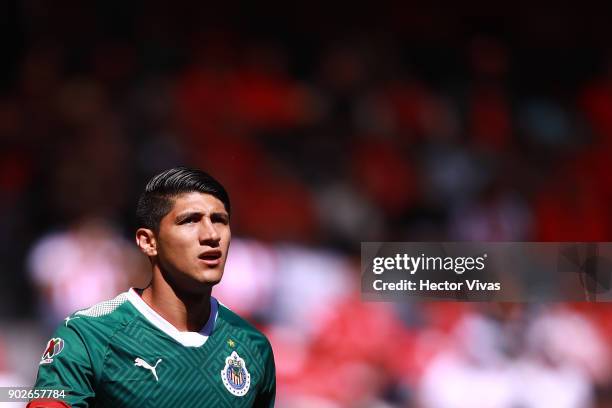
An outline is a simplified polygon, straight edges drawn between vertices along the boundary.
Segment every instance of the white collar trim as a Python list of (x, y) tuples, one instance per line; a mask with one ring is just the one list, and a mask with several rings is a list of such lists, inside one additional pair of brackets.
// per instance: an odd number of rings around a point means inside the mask
[(127, 298), (132, 304), (149, 322), (184, 346), (187, 347), (201, 347), (212, 333), (218, 316), (218, 302), (215, 298), (211, 296), (210, 303), (211, 316), (200, 332), (180, 331), (161, 316), (145, 302), (136, 292), (133, 287), (127, 292)]

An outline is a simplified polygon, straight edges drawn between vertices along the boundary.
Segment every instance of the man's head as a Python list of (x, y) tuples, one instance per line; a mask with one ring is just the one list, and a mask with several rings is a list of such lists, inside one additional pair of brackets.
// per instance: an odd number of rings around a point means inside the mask
[(230, 214), (230, 201), (227, 193), (221, 184), (208, 174), (200, 170), (181, 167), (177, 167), (158, 174), (149, 181), (138, 202), (137, 213), (139, 227), (136, 233), (136, 241), (141, 250), (151, 259), (155, 271), (156, 267), (168, 283), (181, 291), (198, 292), (219, 282), (222, 276), (231, 237), (229, 222)]

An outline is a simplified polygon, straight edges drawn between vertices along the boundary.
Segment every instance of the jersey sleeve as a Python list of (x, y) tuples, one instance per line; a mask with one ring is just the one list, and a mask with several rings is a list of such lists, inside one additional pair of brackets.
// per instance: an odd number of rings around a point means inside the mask
[(268, 341), (266, 341), (266, 356), (265, 371), (263, 383), (258, 393), (254, 406), (259, 407), (274, 407), (275, 403), (276, 387), (276, 382), (275, 363), (272, 348)]
[(62, 400), (72, 407), (88, 407), (92, 405), (95, 394), (94, 389), (94, 370), (92, 360), (82, 337), (76, 328), (61, 325), (47, 343), (42, 355), (34, 388), (39, 389), (61, 389), (66, 391)]

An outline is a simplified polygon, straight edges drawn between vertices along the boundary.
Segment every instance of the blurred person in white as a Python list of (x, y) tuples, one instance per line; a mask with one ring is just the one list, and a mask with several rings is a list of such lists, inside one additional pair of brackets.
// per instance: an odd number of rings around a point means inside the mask
[(418, 398), (422, 408), (513, 408), (511, 377), (508, 361), (502, 349), (503, 333), (497, 322), (475, 313), (460, 320), (455, 329), (448, 339), (446, 348), (433, 358), (426, 368), (418, 388)]
[(279, 277), (276, 255), (273, 247), (257, 241), (233, 238), (231, 251), (228, 255), (226, 266), (226, 270), (230, 271), (215, 288), (215, 293), (233, 310), (242, 316), (258, 316), (269, 314), (272, 305), (275, 282)]
[(328, 250), (313, 249), (287, 244), (269, 245), (258, 241), (242, 239), (233, 239), (231, 253), (228, 257), (226, 269), (233, 271), (226, 282), (225, 278), (214, 290), (224, 295), (224, 302), (244, 315), (252, 315), (265, 316), (275, 322), (277, 326), (283, 326), (297, 332), (301, 335), (309, 334), (321, 325), (321, 320), (333, 305), (342, 301), (348, 296), (358, 291), (358, 283), (351, 263), (340, 255)]
[(275, 318), (286, 327), (298, 332), (303, 335), (310, 336), (323, 325), (332, 314), (334, 307), (359, 291), (358, 269), (351, 261), (330, 250), (319, 250), (290, 245), (280, 245), (277, 249), (277, 258), (279, 274), (276, 283), (277, 295), (275, 313)]
[[(593, 381), (605, 378), (609, 360), (606, 347), (590, 322), (578, 314), (564, 310), (545, 309), (535, 315), (526, 323), (524, 311), (519, 312), (523, 317), (501, 321), (477, 314), (469, 316), (460, 322), (452, 336), (448, 339), (451, 346), (434, 358), (426, 369), (420, 385), (419, 396), (424, 408), (513, 408), (517, 407), (526, 408), (584, 408), (593, 406)], [(514, 346), (514, 352), (508, 352)]]
[(517, 382), (523, 390), (522, 397), (524, 406), (534, 408), (553, 406), (561, 408), (588, 407), (593, 405), (593, 384), (605, 385), (610, 379), (610, 358), (609, 349), (594, 324), (585, 316), (563, 306), (545, 308), (534, 317), (526, 333), (526, 354), (516, 363), (515, 372)]
[(51, 232), (44, 236), (32, 247), (27, 260), (32, 280), (39, 292), (39, 305), (41, 317), (48, 327), (55, 327), (64, 317), (69, 315), (75, 310), (79, 310), (114, 296), (120, 292), (144, 282), (146, 266), (136, 250), (107, 222), (101, 219), (84, 219), (63, 231)]

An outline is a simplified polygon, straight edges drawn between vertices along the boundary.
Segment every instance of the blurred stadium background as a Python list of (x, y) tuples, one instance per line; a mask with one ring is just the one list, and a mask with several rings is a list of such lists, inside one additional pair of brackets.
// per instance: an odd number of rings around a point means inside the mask
[(46, 338), (68, 313), (146, 281), (146, 265), (132, 243), (135, 201), (148, 177), (162, 169), (182, 163), (209, 170), (228, 187), (234, 207), (232, 226), (234, 238), (225, 277), (214, 295), (268, 333), (276, 353), (279, 407), (400, 407), (451, 408), (612, 407), (612, 308), (606, 304), (558, 304), (361, 303), (359, 295), (359, 245), (361, 241), (609, 241), (612, 234), (611, 200), (612, 98), (611, 7), (526, 2), (418, 5), (402, 2), (382, 3), (370, 8), (351, 5), (274, 4), (273, 13), (259, 3), (232, 6), (197, 2), (95, 2), (24, 0), (0, 5), (0, 142), (0, 385), (31, 385)]

